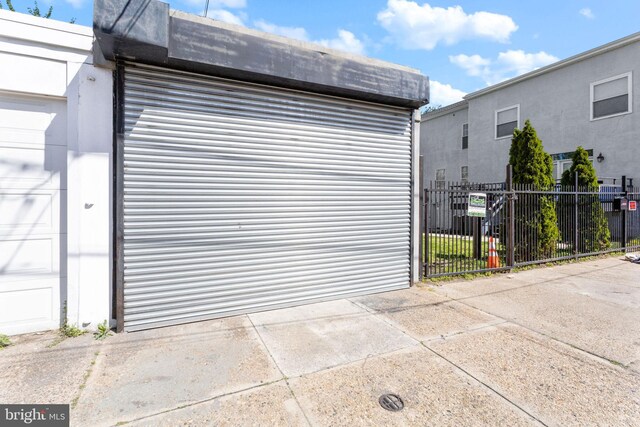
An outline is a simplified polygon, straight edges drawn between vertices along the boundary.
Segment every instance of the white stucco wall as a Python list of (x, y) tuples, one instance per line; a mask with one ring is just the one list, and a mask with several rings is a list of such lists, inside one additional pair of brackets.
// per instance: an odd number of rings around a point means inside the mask
[[(479, 182), (497, 182), (505, 180), (505, 167), (508, 162), (511, 138), (495, 139), (495, 115), (497, 110), (516, 105), (520, 106), (520, 128), (528, 118), (543, 142), (545, 150), (550, 154), (554, 154), (574, 151), (580, 144), (586, 149), (592, 149), (595, 159), (601, 152), (605, 160), (594, 164), (599, 177), (609, 183), (616, 178), (618, 183), (622, 175), (635, 178), (634, 183), (640, 179), (640, 151), (637, 147), (640, 136), (640, 43), (639, 35), (632, 35), (629, 39), (612, 49), (603, 49), (592, 56), (588, 55), (566, 65), (503, 85), (496, 85), (495, 90), (485, 90), (469, 95), (467, 112), (469, 127), (469, 148), (463, 151), (460, 144), (461, 112), (423, 117), (422, 125), (423, 153), (428, 157), (426, 179), (434, 179), (436, 169), (446, 168), (448, 180), (458, 180), (460, 166), (467, 164), (469, 168), (469, 180)], [(632, 73), (632, 113), (595, 120), (590, 119), (590, 88), (592, 83), (628, 72)]]
[[(551, 154), (574, 151), (578, 145), (594, 150), (594, 157), (601, 153), (606, 159), (601, 163), (595, 162), (596, 172), (600, 178), (619, 178), (624, 174), (630, 177), (640, 178), (640, 151), (637, 147), (640, 136), (640, 123), (638, 119), (640, 112), (640, 41), (576, 63), (469, 100), (470, 135), (468, 156), (483, 167), (473, 171), (473, 180), (492, 181), (503, 177), (512, 138), (495, 139), (495, 111), (516, 104), (520, 105), (520, 127), (524, 126), (524, 121), (530, 119), (547, 152)], [(632, 113), (590, 121), (590, 83), (628, 72), (633, 74)]]
[(30, 96), (35, 99), (58, 99), (66, 105), (67, 141), (66, 200), (61, 199), (62, 218), (66, 217), (66, 280), (62, 282), (61, 297), (67, 304), (69, 322), (93, 329), (101, 321), (111, 319), (112, 234), (111, 230), (112, 202), (112, 70), (94, 67), (92, 54), (93, 34), (91, 28), (0, 10), (0, 97)]
[[(439, 112), (433, 116), (426, 115), (422, 118), (420, 135), (421, 141), (421, 153), (424, 157), (424, 184), (427, 188), (430, 181), (436, 181), (436, 169), (445, 169), (445, 181), (461, 181), (461, 166), (469, 166), (468, 149), (462, 150), (462, 141), (463, 125), (468, 123), (468, 107), (460, 106), (450, 110)], [(470, 175), (473, 168), (469, 167)]]

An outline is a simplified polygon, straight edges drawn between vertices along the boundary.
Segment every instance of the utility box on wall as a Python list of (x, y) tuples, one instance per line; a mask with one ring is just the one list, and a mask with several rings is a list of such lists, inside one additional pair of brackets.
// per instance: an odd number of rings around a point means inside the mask
[(628, 208), (628, 199), (623, 197), (615, 197), (613, 201), (613, 210), (616, 211), (626, 211)]

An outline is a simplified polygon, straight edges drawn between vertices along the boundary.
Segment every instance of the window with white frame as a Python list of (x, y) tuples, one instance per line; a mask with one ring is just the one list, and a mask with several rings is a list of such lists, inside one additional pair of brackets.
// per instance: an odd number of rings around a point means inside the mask
[(461, 181), (464, 182), (468, 182), (468, 166), (462, 166), (461, 169)]
[(468, 149), (468, 124), (463, 124), (462, 133), (462, 149)]
[(446, 170), (444, 169), (437, 169), (436, 172), (436, 187), (437, 189), (441, 189), (445, 188), (445, 180)]
[(514, 129), (519, 127), (519, 104), (496, 111), (495, 116), (495, 139), (510, 137), (512, 136)]
[(591, 84), (590, 88), (591, 104), (591, 120), (615, 116), (632, 112), (632, 72), (608, 78)]

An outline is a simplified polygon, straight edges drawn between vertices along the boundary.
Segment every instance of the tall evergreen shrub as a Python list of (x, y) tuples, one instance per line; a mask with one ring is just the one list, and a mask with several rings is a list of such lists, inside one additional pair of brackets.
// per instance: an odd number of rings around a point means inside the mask
[[(578, 195), (578, 252), (583, 253), (597, 252), (608, 249), (611, 245), (611, 236), (607, 221), (602, 204), (598, 195)], [(578, 188), (584, 192), (598, 192), (599, 188), (596, 171), (588, 157), (588, 152), (580, 145), (573, 154), (571, 167), (563, 173), (561, 182), (562, 186), (573, 187), (575, 183), (575, 174), (578, 173)]]
[[(557, 223), (557, 216), (553, 196), (535, 194), (523, 195), (515, 204), (515, 250), (516, 262), (530, 261), (548, 258), (552, 258), (555, 254), (560, 235)], [(527, 120), (522, 130), (515, 129), (509, 154), (513, 172), (513, 181), (516, 187), (536, 191), (553, 190), (555, 183), (553, 176), (553, 165), (551, 156), (545, 152), (542, 143), (531, 123)]]

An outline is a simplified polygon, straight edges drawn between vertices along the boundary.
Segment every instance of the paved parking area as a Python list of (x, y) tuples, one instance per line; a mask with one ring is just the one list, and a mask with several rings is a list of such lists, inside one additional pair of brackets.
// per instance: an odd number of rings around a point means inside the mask
[[(640, 406), (640, 266), (613, 257), (467, 281), (446, 282), (439, 286), (423, 285), (404, 290), (218, 320), (114, 336), (99, 343), (87, 335), (52, 346), (54, 334), (19, 336), (17, 344), (0, 352), (0, 403), (72, 403), (72, 425), (111, 425), (127, 423), (140, 426), (211, 425), (577, 425), (638, 425)], [(404, 398), (405, 410), (388, 413), (377, 404), (379, 395), (392, 392)]]

